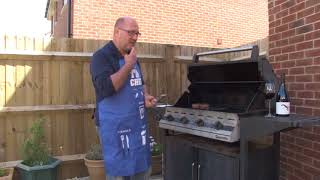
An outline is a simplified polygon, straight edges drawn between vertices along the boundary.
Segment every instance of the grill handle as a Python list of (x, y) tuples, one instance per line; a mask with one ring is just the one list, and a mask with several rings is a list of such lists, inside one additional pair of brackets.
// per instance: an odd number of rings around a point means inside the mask
[(198, 174), (197, 180), (200, 180), (200, 167), (201, 167), (199, 163), (198, 168), (198, 172), (197, 170)]
[(199, 57), (203, 56), (219, 54), (235, 52), (245, 51), (252, 50), (251, 55), (251, 60), (258, 60), (259, 54), (259, 47), (256, 45), (249, 45), (251, 46), (247, 46), (236, 48), (230, 48), (218, 50), (205, 52), (197, 53), (193, 55), (193, 63), (198, 63), (199, 61)]
[(192, 166), (192, 178), (191, 179), (193, 180), (194, 174), (194, 167), (195, 163), (193, 161)]

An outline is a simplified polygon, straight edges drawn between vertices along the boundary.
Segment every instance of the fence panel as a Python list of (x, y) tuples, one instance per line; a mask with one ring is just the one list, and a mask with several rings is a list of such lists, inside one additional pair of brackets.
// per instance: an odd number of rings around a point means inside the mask
[[(41, 116), (46, 119), (45, 130), (48, 145), (52, 154), (58, 156), (76, 155), (85, 153), (91, 144), (98, 141), (94, 123), (91, 117), (95, 101), (95, 97), (89, 70), (91, 53), (104, 45), (107, 41), (87, 40), (22, 37), (0, 36), (0, 158), (0, 162), (13, 161), (21, 159), (20, 150), (22, 144), (27, 136), (27, 131), (35, 120)], [(144, 43), (138, 43), (136, 47), (144, 76), (144, 80), (150, 94), (157, 96), (164, 94), (168, 94), (168, 103), (173, 104), (187, 88), (189, 84), (187, 77), (187, 67), (191, 62), (194, 53), (212, 50), (207, 48), (167, 45)], [(150, 133), (157, 141), (161, 141), (158, 125), (154, 118), (154, 112), (148, 111)], [(220, 59), (227, 60), (239, 56), (239, 54), (219, 55), (205, 59), (215, 61)], [(67, 171), (63, 170), (62, 177), (72, 176)], [(76, 161), (79, 172), (83, 169)], [(266, 41), (260, 41), (261, 47)], [(72, 170), (69, 163), (68, 168)]]

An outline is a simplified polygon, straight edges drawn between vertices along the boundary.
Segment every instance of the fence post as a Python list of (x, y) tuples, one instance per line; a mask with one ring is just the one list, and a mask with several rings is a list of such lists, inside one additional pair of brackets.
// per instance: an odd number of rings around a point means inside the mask
[(167, 85), (166, 89), (168, 101), (169, 104), (174, 104), (177, 97), (176, 87), (177, 83), (181, 83), (176, 79), (175, 75), (176, 73), (174, 58), (174, 51), (176, 46), (168, 44), (168, 45), (165, 46), (165, 48), (166, 72), (165, 77), (166, 75), (166, 82), (165, 84)]

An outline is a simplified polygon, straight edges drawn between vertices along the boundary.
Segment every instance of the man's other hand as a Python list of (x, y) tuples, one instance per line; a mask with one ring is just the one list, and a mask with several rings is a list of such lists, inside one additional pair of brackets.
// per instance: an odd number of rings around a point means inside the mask
[(146, 94), (145, 97), (145, 105), (147, 108), (154, 107), (156, 105), (157, 101), (157, 99), (153, 96)]

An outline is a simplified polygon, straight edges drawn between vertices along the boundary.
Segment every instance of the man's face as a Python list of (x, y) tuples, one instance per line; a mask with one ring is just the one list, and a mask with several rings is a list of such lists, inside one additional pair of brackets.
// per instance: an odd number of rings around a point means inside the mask
[(116, 31), (119, 44), (120, 51), (125, 52), (126, 49), (131, 49), (135, 44), (137, 40), (140, 33), (139, 32), (139, 28), (137, 23), (133, 20), (127, 20), (125, 23), (118, 27)]

